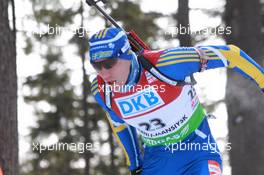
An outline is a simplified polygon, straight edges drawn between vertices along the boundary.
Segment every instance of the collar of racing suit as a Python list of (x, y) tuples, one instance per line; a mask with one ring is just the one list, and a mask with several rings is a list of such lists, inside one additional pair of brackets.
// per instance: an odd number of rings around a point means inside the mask
[(121, 88), (121, 92), (123, 93), (127, 92), (139, 81), (142, 68), (141, 67), (141, 66), (138, 61), (137, 57), (135, 53), (131, 53), (133, 54), (133, 57), (131, 61), (130, 70), (127, 81), (126, 81), (125, 85)]

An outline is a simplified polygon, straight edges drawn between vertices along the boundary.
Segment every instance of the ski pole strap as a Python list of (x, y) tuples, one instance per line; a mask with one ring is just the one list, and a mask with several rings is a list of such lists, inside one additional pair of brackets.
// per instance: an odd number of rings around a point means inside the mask
[(203, 50), (200, 49), (196, 47), (194, 47), (194, 49), (197, 53), (199, 57), (200, 61), (200, 72), (202, 72), (206, 70), (208, 61), (208, 57)]
[(175, 80), (168, 77), (162, 73), (148, 60), (141, 55), (139, 55), (138, 58), (139, 61), (143, 67), (145, 69), (153, 75), (153, 76), (162, 81), (173, 86), (178, 86), (191, 85), (195, 85), (196, 83), (195, 79), (194, 79), (193, 75), (186, 77), (185, 80)]

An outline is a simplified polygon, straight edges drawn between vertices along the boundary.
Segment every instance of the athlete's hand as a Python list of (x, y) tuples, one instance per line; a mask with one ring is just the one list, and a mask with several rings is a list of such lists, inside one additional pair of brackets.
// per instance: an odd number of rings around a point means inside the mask
[(142, 169), (142, 167), (137, 168), (136, 170), (132, 170), (131, 173), (131, 175), (141, 175)]

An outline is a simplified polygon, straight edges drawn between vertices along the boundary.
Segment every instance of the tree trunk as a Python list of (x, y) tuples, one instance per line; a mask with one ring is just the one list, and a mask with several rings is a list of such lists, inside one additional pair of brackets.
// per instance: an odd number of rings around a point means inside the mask
[(190, 27), (189, 18), (189, 0), (178, 0), (178, 5), (179, 3), (177, 15), (176, 16), (178, 32), (178, 38), (180, 42), (180, 46), (190, 46), (192, 45), (191, 38), (189, 31)]
[[(232, 147), (230, 154), (230, 162), (232, 169), (232, 175), (264, 175), (264, 168), (263, 164), (264, 160), (264, 134), (263, 130), (264, 122), (263, 108), (264, 104), (264, 97), (254, 83), (244, 78), (239, 74), (232, 71), (228, 71), (228, 76), (226, 98), (229, 118), (228, 119), (229, 137)], [(226, 38), (228, 44), (231, 42), (240, 47), (257, 62), (263, 66), (263, 46), (261, 28), (261, 9), (259, 0), (232, 0), (227, 1), (226, 8), (225, 19), (227, 26), (232, 26), (232, 34)]]
[[(91, 143), (91, 130), (89, 124), (89, 117), (90, 119), (88, 112), (88, 105), (87, 101), (88, 93), (90, 90), (89, 81), (88, 81), (86, 72), (85, 68), (84, 59), (85, 61), (85, 56), (83, 53), (82, 58), (82, 64), (83, 80), (82, 84), (83, 92), (83, 101), (82, 99), (83, 104), (83, 108), (84, 114), (83, 118), (84, 124), (84, 131), (85, 144), (90, 143)], [(92, 155), (91, 154), (89, 151), (85, 151), (84, 155), (85, 163), (84, 174), (86, 175), (90, 175), (90, 159)]]
[(16, 58), (15, 35), (15, 26), (13, 32), (10, 28), (8, 18), (8, 0), (2, 0), (0, 4), (0, 67), (0, 170), (2, 166), (3, 175), (15, 175), (19, 174), (18, 169), (18, 144), (17, 121), (17, 87), (16, 64)]
[[(83, 120), (84, 124), (82, 134), (84, 137), (85, 144), (90, 143), (92, 143), (91, 136), (91, 128), (90, 124), (92, 123), (90, 115), (88, 114), (88, 110), (89, 108), (87, 100), (89, 93), (91, 93), (90, 88), (91, 88), (90, 85), (91, 85), (88, 80), (88, 78), (85, 67), (85, 61), (86, 57), (85, 54), (87, 51), (86, 43), (87, 41), (84, 37), (83, 35), (80, 39), (80, 53), (82, 64), (82, 72), (83, 76), (82, 87), (82, 107), (84, 115), (83, 116)], [(86, 150), (84, 153), (84, 158), (85, 162), (84, 173), (85, 175), (89, 175), (91, 174), (90, 172), (91, 168), (90, 159), (92, 158), (92, 154), (91, 152)], [(81, 18), (81, 27), (83, 30), (84, 26), (84, 16), (83, 11), (84, 13), (83, 7), (83, 3), (81, 0), (80, 4), (81, 6), (80, 10)]]

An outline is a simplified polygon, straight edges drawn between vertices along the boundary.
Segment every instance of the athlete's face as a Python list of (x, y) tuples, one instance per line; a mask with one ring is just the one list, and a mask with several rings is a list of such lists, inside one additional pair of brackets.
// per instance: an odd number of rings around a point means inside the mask
[(98, 73), (104, 80), (106, 82), (110, 84), (112, 84), (114, 83), (121, 86), (125, 84), (127, 80), (129, 74), (131, 61), (127, 60), (119, 59), (108, 59), (110, 60), (106, 60), (93, 64), (94, 67)]

